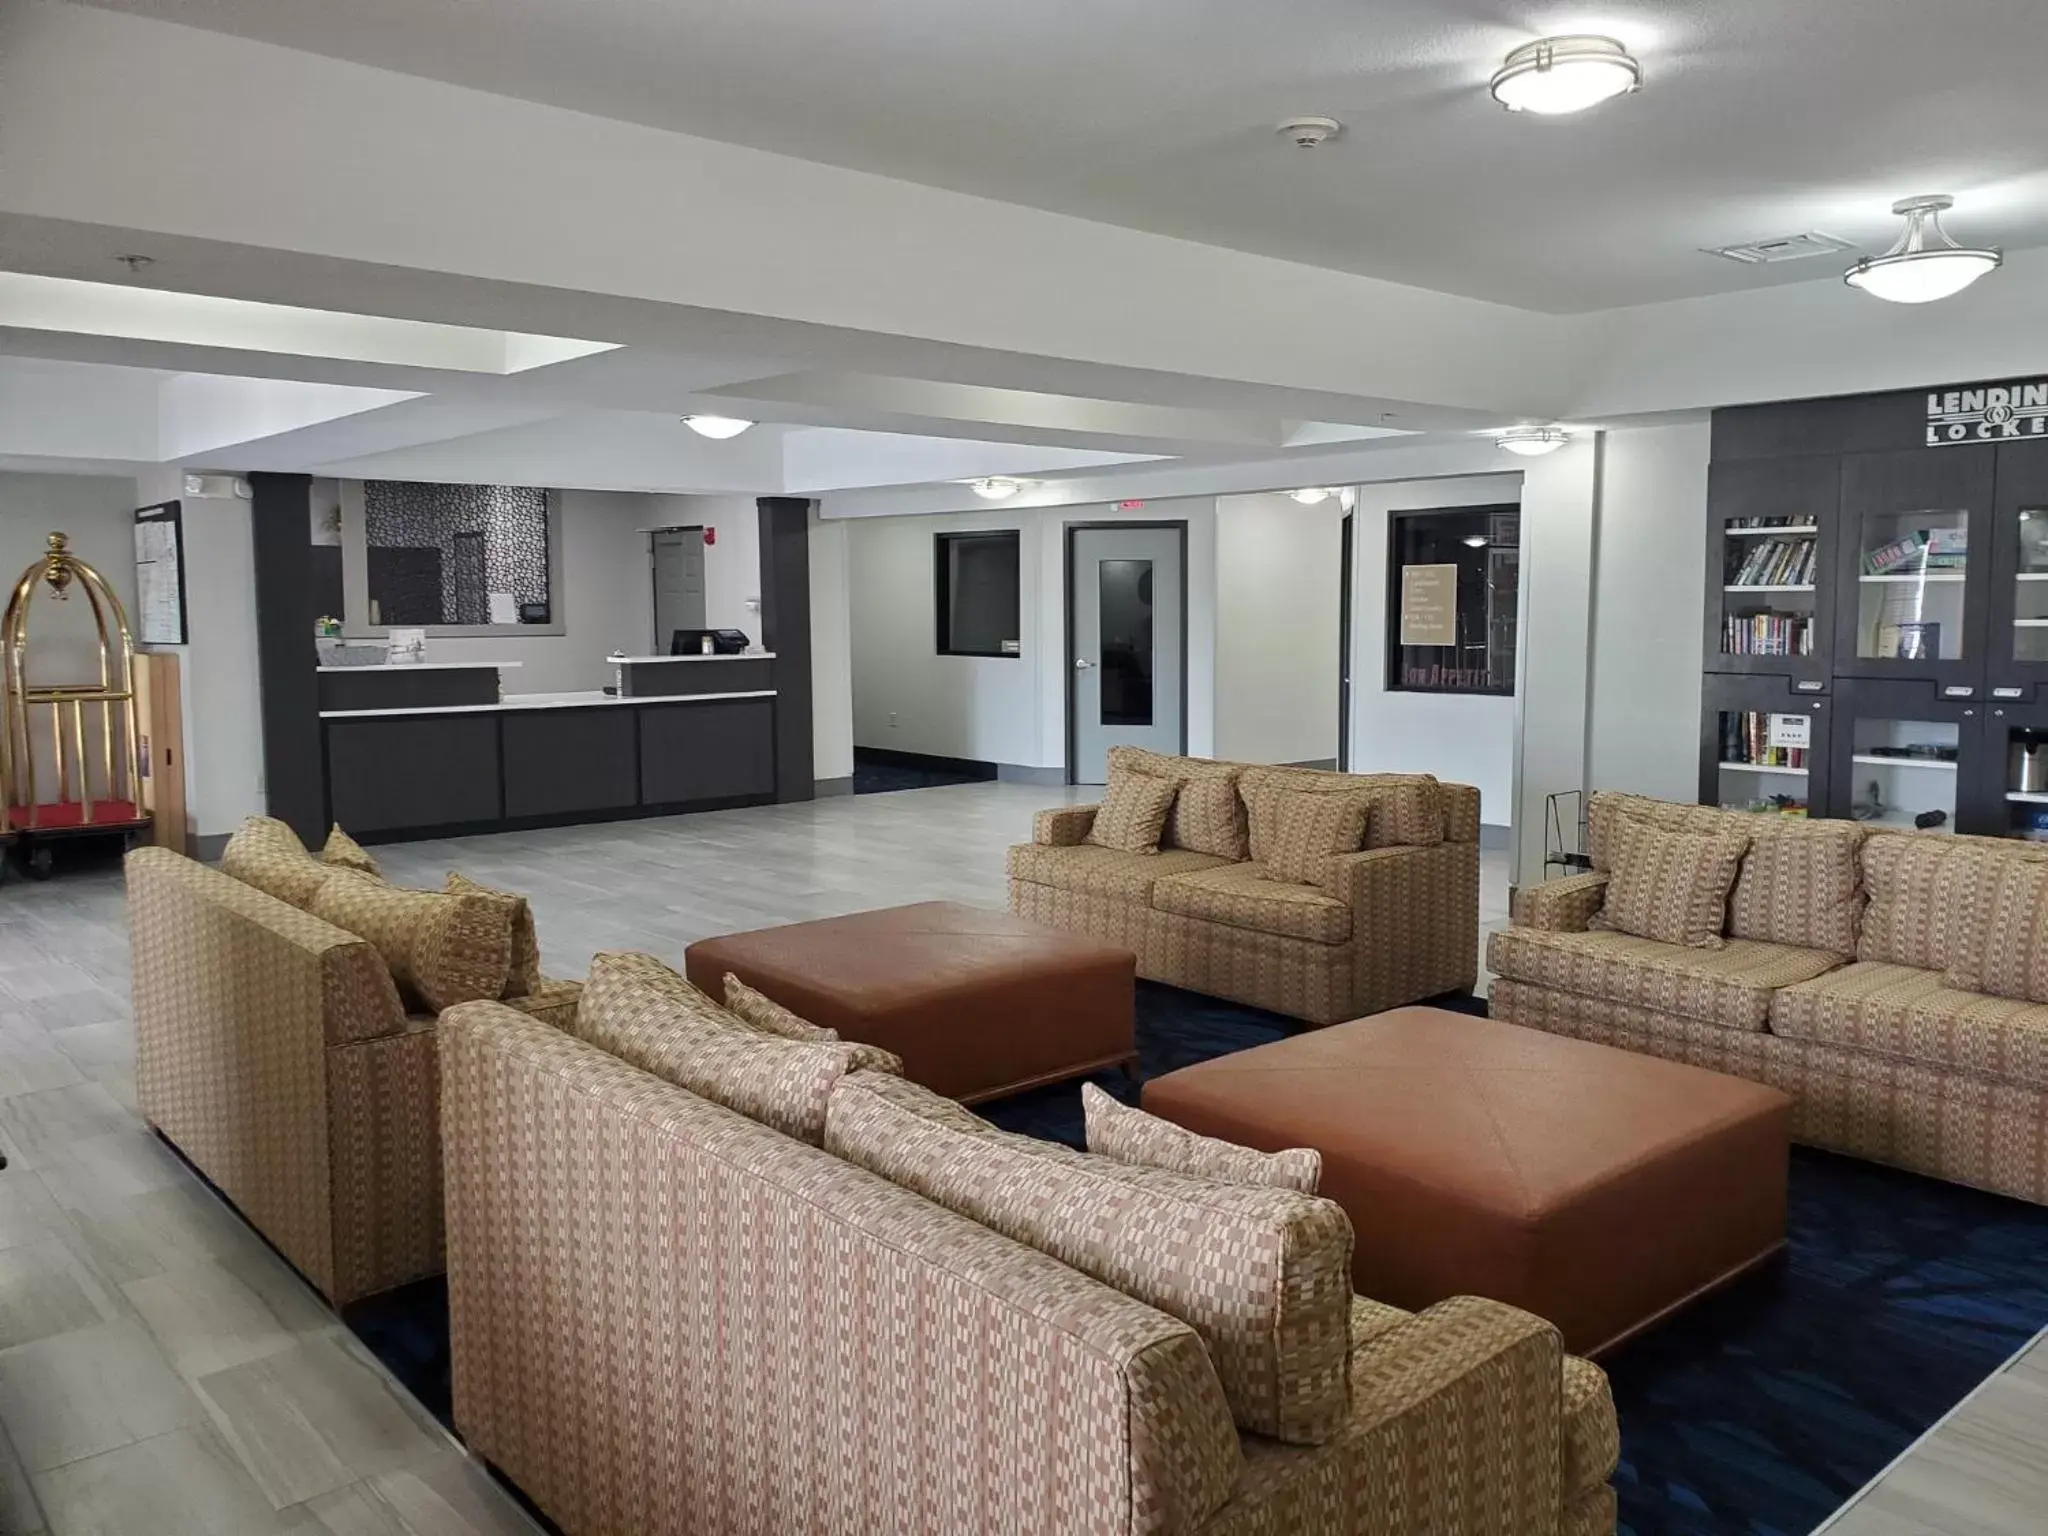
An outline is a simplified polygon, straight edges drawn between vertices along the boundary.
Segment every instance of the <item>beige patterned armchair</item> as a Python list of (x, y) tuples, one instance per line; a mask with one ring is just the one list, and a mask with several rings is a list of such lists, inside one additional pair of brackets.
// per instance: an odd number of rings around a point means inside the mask
[[(126, 859), (139, 1103), (145, 1117), (336, 1306), (438, 1272), (444, 1267), (436, 1019), (406, 1014), (386, 963), (369, 942), (219, 871), (162, 848), (142, 848)], [(557, 1023), (573, 1015), (574, 985), (552, 983), (523, 1005)]]

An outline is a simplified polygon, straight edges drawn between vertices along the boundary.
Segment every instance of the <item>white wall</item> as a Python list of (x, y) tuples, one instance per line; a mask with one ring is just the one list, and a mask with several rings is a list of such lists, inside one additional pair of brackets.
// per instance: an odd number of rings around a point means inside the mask
[(759, 511), (756, 497), (677, 494), (659, 494), (646, 497), (649, 507), (648, 527), (678, 527), (700, 525), (715, 531), (715, 541), (705, 548), (705, 627), (740, 629), (757, 645), (762, 643)]
[(1593, 666), (1587, 778), (1590, 787), (1620, 789), (1689, 802), (1698, 796), (1698, 736), (1702, 691), (1709, 426), (1699, 423), (1610, 433), (1605, 435), (1594, 595)]
[[(1357, 772), (1433, 773), (1440, 779), (1474, 785), (1481, 791), (1481, 819), (1489, 825), (1508, 826), (1512, 818), (1517, 701), (1512, 697), (1448, 695), (1387, 689), (1388, 520), (1391, 512), (1511, 504), (1522, 500), (1522, 474), (1499, 474), (1368, 484), (1358, 489), (1354, 534), (1354, 653), (1350, 768)], [(1523, 601), (1526, 606), (1532, 529), (1525, 514), (1523, 526)]]
[(1337, 756), (1342, 507), (1336, 498), (1308, 507), (1283, 494), (1218, 497), (1216, 504), (1215, 753), (1228, 760), (1267, 763), (1331, 760)]
[[(1217, 522), (1214, 497), (1159, 501), (1131, 511), (1086, 507), (848, 520), (854, 742), (860, 745), (1045, 770), (1064, 770), (1066, 760), (1065, 531), (1068, 522), (1185, 520), (1188, 524), (1188, 746), (1195, 754), (1212, 755), (1215, 743)], [(937, 655), (933, 542), (939, 532), (1020, 531), (1020, 656), (984, 658)]]
[(815, 777), (820, 780), (842, 780), (852, 775), (854, 739), (847, 524), (820, 522), (813, 513), (809, 541), (809, 581), (812, 646), (812, 686)]
[(605, 657), (616, 648), (637, 656), (653, 653), (652, 578), (645, 528), (651, 526), (648, 495), (615, 492), (561, 491), (557, 497), (561, 592), (556, 597), (563, 635), (503, 635), (469, 638), (428, 636), (426, 653), (430, 661), (519, 662), (519, 668), (505, 672), (503, 687), (508, 694), (592, 690), (612, 681)]

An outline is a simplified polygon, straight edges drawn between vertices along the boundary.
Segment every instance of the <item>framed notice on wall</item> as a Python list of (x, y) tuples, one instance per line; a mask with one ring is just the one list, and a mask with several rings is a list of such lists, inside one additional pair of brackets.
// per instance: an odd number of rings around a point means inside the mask
[(137, 611), (135, 618), (137, 643), (160, 645), (183, 645), (188, 643), (181, 503), (174, 501), (138, 510), (134, 516)]
[(1401, 608), (1399, 643), (1404, 646), (1451, 646), (1457, 644), (1457, 607), (1459, 568), (1456, 564), (1421, 564), (1402, 567)]

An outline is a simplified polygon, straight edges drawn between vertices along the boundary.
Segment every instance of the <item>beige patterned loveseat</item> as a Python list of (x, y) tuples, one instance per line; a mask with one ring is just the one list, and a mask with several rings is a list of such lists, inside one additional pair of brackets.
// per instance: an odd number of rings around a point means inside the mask
[[(443, 1250), (435, 1017), (407, 1014), (385, 962), (370, 942), (222, 872), (162, 848), (142, 848), (126, 860), (139, 1106), (143, 1114), (336, 1306), (441, 1271)], [(522, 1006), (573, 1015), (575, 984), (550, 983)]]
[[(1355, 775), (1164, 756), (1120, 746), (1110, 752), (1110, 768), (1177, 780), (1182, 784), (1160, 851), (1146, 855), (1088, 844), (1096, 805), (1064, 807), (1039, 813), (1032, 842), (1008, 850), (1009, 905), (1017, 916), (1117, 943), (1136, 952), (1141, 977), (1323, 1024), (1343, 1021), (1474, 986), (1478, 960), (1479, 792), (1427, 776)], [(1375, 796), (1362, 850), (1329, 859), (1319, 885), (1276, 880), (1258, 861), (1267, 832), (1258, 808), (1263, 790), (1319, 792), (1366, 790)], [(1195, 792), (1216, 794), (1196, 811)]]
[[(1490, 937), (1491, 1013), (1498, 1019), (1661, 1056), (1763, 1082), (1793, 1095), (1796, 1140), (2038, 1202), (2048, 1203), (2048, 858), (2037, 844), (1864, 827), (1852, 822), (1784, 820), (1603, 792), (1589, 800), (1589, 849), (1595, 871), (1518, 891), (1511, 928)], [(1723, 948), (1688, 948), (1598, 928), (1622, 816), (1684, 831), (1734, 830), (1750, 839), (1728, 906)]]
[[(666, 1075), (492, 1003), (451, 1008), (441, 1029), (455, 1424), (473, 1451), (500, 1469), (568, 1536), (664, 1536), (677, 1532), (883, 1536), (998, 1532), (1056, 1536), (1612, 1536), (1618, 1431), (1603, 1375), (1563, 1355), (1551, 1325), (1493, 1302), (1461, 1297), (1417, 1316), (1350, 1299), (1348, 1221), (1329, 1203), (1274, 1190), (1236, 1192), (1342, 1224), (1342, 1246), (1301, 1290), (1281, 1284), (1286, 1254), (1262, 1245), (1233, 1255), (1231, 1235), (1168, 1232), (1187, 1311), (1167, 1312), (918, 1192), (910, 1167), (1000, 1201), (1003, 1181), (945, 1140), (973, 1116), (944, 1101), (906, 1135), (893, 1101), (937, 1096), (838, 1059), (838, 1045), (773, 1045), (797, 1067), (744, 1070), (744, 1088), (788, 1133), (665, 1080), (682, 1074), (709, 1095), (749, 1052), (733, 1038), (708, 1049), (636, 1012), (612, 1042)], [(1319, 1360), (1313, 1405), (1329, 1412), (1292, 1444), (1246, 1430), (1200, 1322), (1277, 1303), (1295, 1334), (1312, 1313)], [(1060, 1177), (1062, 1150), (1007, 1136), (992, 1155)], [(1126, 1221), (1094, 1222), (1090, 1232), (1146, 1234), (1144, 1175), (1132, 1174)], [(1307, 1415), (1306, 1390), (1286, 1376), (1263, 1410)], [(597, 1034), (606, 985), (595, 966), (577, 1028)], [(1241, 1277), (1264, 1262), (1256, 1296)]]

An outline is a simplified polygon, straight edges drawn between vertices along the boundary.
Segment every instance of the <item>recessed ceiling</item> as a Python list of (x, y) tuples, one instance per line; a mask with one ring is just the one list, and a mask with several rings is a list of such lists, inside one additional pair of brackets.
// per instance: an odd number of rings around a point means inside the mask
[[(1813, 227), (1882, 251), (1895, 231), (1889, 203), (1918, 191), (1957, 194), (1953, 227), (1969, 244), (2048, 245), (2048, 177), (2037, 154), (2048, 125), (2037, 69), (2048, 52), (2048, 3), (2021, 0), (1873, 6), (1868, 0), (1618, 0), (1593, 13), (1534, 6), (1445, 8), (1438, 0), (1297, 0), (1276, 9), (1229, 0), (1043, 0), (1005, 6), (974, 0), (112, 0), (104, 5), (510, 95), (1211, 243), (1532, 308), (1578, 312), (1813, 278), (1812, 265), (1737, 267), (1703, 250)], [(1511, 48), (1542, 34), (1589, 29), (1619, 36), (1645, 63), (1645, 91), (1578, 117), (1538, 121), (1505, 113), (1487, 97), (1485, 81)], [(1276, 139), (1273, 123), (1309, 111), (1343, 119), (1345, 135), (1310, 153)]]

